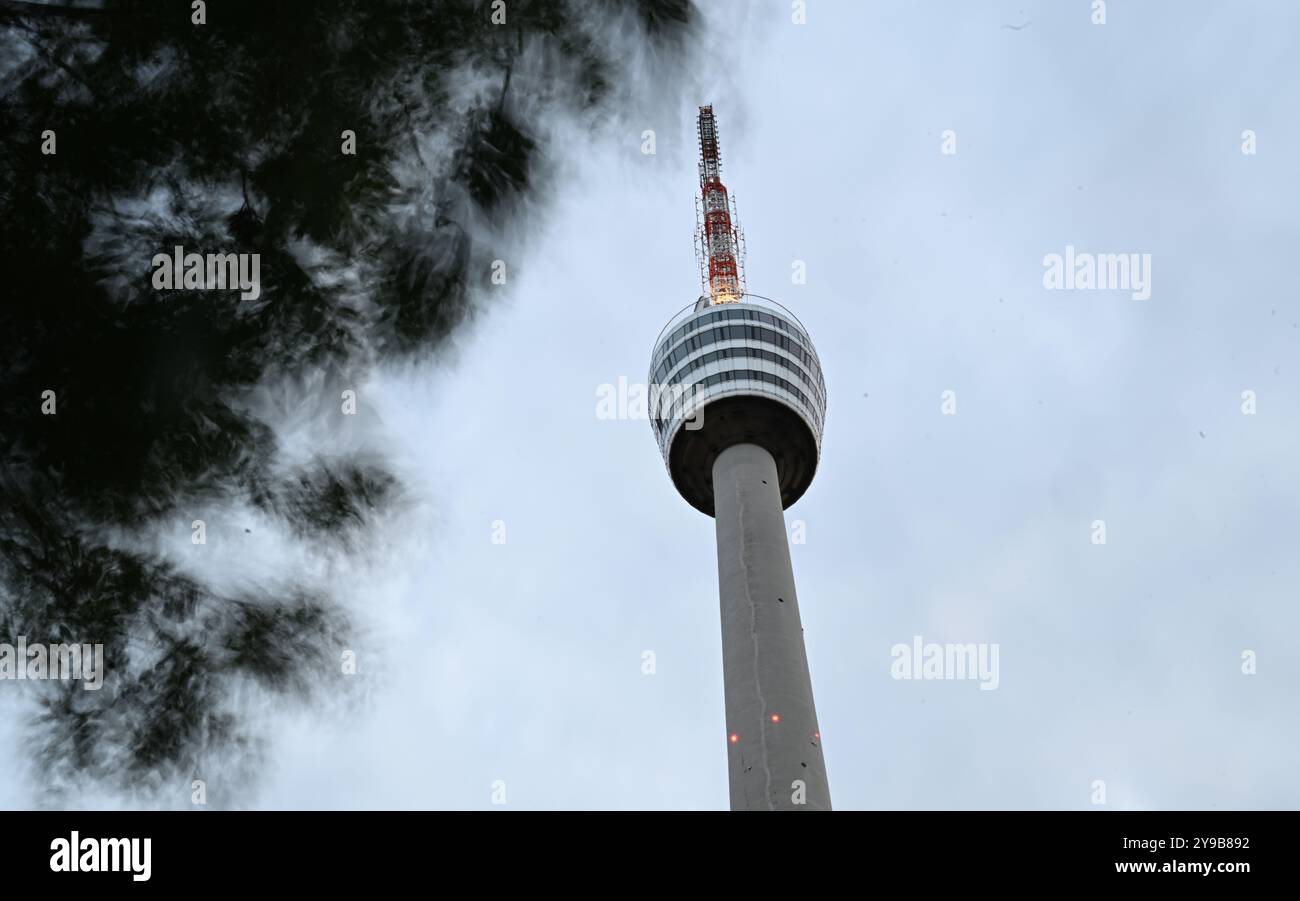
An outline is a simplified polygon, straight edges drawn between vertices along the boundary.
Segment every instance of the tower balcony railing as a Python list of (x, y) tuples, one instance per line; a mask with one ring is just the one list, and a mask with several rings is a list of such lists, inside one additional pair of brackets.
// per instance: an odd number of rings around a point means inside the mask
[(660, 342), (680, 324), (698, 312), (711, 306), (729, 306), (735, 304), (740, 304), (767, 309), (778, 314), (797, 327), (806, 345), (811, 349), (812, 343), (808, 331), (801, 321), (787, 308), (778, 302), (764, 296), (746, 292), (739, 295), (739, 300), (716, 304), (711, 303), (709, 295), (702, 295), (693, 303), (685, 307), (671, 318), (656, 338), (653, 346), (658, 349)]

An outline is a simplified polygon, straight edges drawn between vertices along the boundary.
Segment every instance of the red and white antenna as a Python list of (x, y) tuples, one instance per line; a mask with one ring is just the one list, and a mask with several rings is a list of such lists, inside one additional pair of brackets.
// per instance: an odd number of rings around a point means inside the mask
[(720, 178), (721, 164), (716, 121), (711, 105), (700, 107), (697, 125), (700, 150), (699, 174), (700, 180), (700, 195), (697, 199), (697, 257), (701, 270), (701, 279), (711, 304), (739, 302), (745, 292), (743, 265), (743, 234), (733, 223), (735, 206)]

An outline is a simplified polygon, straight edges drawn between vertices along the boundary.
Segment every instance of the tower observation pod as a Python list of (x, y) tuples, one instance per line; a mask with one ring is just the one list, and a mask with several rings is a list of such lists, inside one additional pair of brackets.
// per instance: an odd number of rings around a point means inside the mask
[(794, 315), (777, 302), (746, 292), (743, 271), (743, 238), (734, 223), (734, 205), (721, 181), (717, 127), (711, 106), (699, 110), (701, 227), (697, 233), (703, 295), (671, 319), (655, 343), (650, 366), (651, 424), (673, 484), (689, 504), (715, 519), (721, 611), (726, 732), (731, 810), (829, 810), (831, 806), (783, 512), (806, 492), (818, 467), (827, 393), (821, 367), (808, 332)]

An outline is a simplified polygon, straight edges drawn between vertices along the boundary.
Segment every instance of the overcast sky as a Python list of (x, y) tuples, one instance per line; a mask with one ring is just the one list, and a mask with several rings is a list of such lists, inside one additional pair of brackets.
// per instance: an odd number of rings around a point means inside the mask
[[(785, 516), (806, 526), (806, 542), (791, 547), (833, 802), (837, 808), (1094, 808), (1095, 780), (1105, 781), (1106, 809), (1299, 807), (1300, 679), (1300, 307), (1294, 275), (1300, 183), (1300, 8), (1293, 3), (1109, 2), (1106, 25), (1092, 25), (1088, 0), (863, 3), (809, 0), (806, 25), (793, 24), (789, 2), (708, 2), (711, 48), (677, 103), (649, 102), (596, 136), (557, 145), (556, 202), (536, 212), (537, 233), (504, 252), (509, 279), (440, 367), (384, 373), (361, 392), (414, 500), (363, 588), (373, 656), (361, 656), (364, 703), (279, 720), (253, 806), (492, 808), (493, 782), (504, 781), (507, 808), (726, 808), (728, 795), (714, 524), (675, 494), (647, 422), (597, 419), (597, 390), (604, 383), (643, 382), (653, 341), (666, 321), (700, 292), (694, 258), (695, 104), (715, 104), (725, 169), (748, 240), (748, 287), (787, 305), (810, 330), (824, 367), (830, 400), (820, 470), (810, 490)], [(891, 645), (924, 641), (999, 644), (999, 685), (891, 679)], [(1043, 257), (1083, 251), (1151, 254), (1151, 293), (1044, 290)], [(4, 779), (0, 805), (26, 804), (22, 788)], [(1244, 130), (1256, 132), (1257, 154), (1242, 154)], [(1255, 391), (1256, 414), (1242, 414), (1242, 391)], [(956, 415), (941, 412), (942, 392), (955, 391)], [(1257, 674), (1241, 673), (1245, 650), (1256, 654)], [(655, 130), (656, 153), (642, 154), (644, 130)], [(945, 130), (955, 131), (956, 154), (941, 153)], [(1093, 544), (1094, 520), (1105, 521), (1106, 544)], [(795, 261), (806, 264), (806, 284), (791, 283)], [(643, 651), (655, 652), (655, 674), (643, 675)]]

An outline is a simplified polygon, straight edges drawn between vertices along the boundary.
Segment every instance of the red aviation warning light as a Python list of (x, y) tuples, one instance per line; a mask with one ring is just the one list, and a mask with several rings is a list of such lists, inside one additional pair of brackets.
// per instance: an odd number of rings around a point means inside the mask
[(721, 165), (716, 122), (711, 105), (699, 108), (697, 126), (700, 150), (699, 176), (700, 180), (700, 196), (697, 200), (697, 253), (701, 270), (701, 276), (711, 304), (739, 302), (745, 292), (743, 265), (743, 234), (733, 223), (734, 204), (720, 178)]

